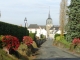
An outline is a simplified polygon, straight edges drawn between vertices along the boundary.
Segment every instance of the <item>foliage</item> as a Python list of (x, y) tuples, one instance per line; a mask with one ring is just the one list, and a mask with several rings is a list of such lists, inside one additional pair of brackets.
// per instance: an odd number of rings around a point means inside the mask
[(28, 46), (29, 46), (33, 43), (33, 39), (29, 36), (24, 36), (23, 38), (23, 42)]
[(34, 33), (30, 32), (29, 35), (35, 42), (36, 39), (36, 33)]
[(29, 31), (27, 30), (28, 29), (20, 26), (19, 26), (7, 23), (3, 22), (0, 21), (0, 35), (9, 35), (16, 36), (20, 41), (21, 43), (23, 36), (27, 35), (25, 36), (29, 36)]
[(18, 38), (15, 37), (10, 35), (7, 35), (3, 36), (2, 40), (3, 46), (7, 48), (8, 50), (12, 49), (17, 50), (20, 44)]
[(7, 54), (5, 53), (7, 52), (3, 51), (3, 49), (0, 49), (0, 60), (16, 60), (16, 58), (14, 58), (14, 59)]
[(60, 36), (57, 36), (56, 39), (56, 41), (59, 41), (60, 40)]
[(69, 19), (68, 17), (67, 31), (67, 40), (71, 42), (73, 42), (71, 41), (75, 38), (80, 38), (80, 0), (71, 0), (71, 3), (68, 10), (68, 15)]
[(27, 45), (23, 43), (21, 43), (18, 49), (19, 55), (21, 56), (19, 56), (21, 60), (29, 60), (27, 55), (26, 54), (28, 51), (27, 52), (28, 48), (27, 50)]
[(80, 44), (80, 39), (78, 38), (74, 38), (72, 42), (72, 43), (76, 45)]
[(21, 51), (26, 50), (27, 52), (27, 45), (23, 43), (21, 43), (18, 49), (19, 50), (23, 50)]
[[(54, 38), (57, 39), (55, 38), (60, 36), (61, 35), (59, 34), (55, 34)], [(66, 38), (66, 34), (64, 34), (64, 38)], [(61, 38), (62, 37), (60, 37), (60, 38)]]
[(58, 43), (60, 43), (64, 44), (64, 46), (69, 48), (70, 44), (65, 38), (65, 36), (57, 36), (55, 41)]
[(2, 41), (2, 39), (3, 35), (0, 36), (0, 41)]
[(55, 34), (54, 38), (56, 39), (57, 36), (60, 36), (60, 34)]
[(63, 39), (59, 41), (64, 44), (64, 46), (69, 48), (70, 47), (70, 43), (65, 39)]
[(0, 48), (2, 48), (2, 39), (3, 35), (1, 35), (0, 38)]
[(42, 33), (40, 36), (41, 39), (44, 39), (45, 37)]
[(32, 45), (34, 48), (38, 48), (36, 43), (37, 42), (33, 41)]

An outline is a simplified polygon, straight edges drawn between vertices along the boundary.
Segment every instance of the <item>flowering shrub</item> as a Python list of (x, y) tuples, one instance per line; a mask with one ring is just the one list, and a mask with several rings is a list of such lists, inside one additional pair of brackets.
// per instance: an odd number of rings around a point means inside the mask
[(0, 35), (0, 48), (2, 48), (2, 41), (3, 35)]
[(3, 35), (0, 35), (0, 42), (2, 39)]
[(29, 46), (33, 43), (33, 39), (29, 36), (24, 36), (23, 38), (23, 42), (28, 46)]
[(72, 43), (76, 45), (80, 44), (80, 39), (78, 38), (74, 38), (72, 42)]
[(10, 35), (5, 35), (7, 36), (3, 36), (2, 41), (3, 42), (3, 46), (7, 47), (8, 50), (11, 48), (15, 50), (17, 50), (20, 44), (18, 38), (15, 37)]

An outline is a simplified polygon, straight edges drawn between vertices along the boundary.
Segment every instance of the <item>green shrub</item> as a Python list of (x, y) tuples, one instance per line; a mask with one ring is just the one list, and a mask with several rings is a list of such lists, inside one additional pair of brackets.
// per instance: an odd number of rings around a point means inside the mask
[(36, 33), (34, 33), (30, 32), (29, 35), (35, 42), (36, 39)]
[(64, 34), (64, 36), (65, 38), (67, 34)]
[(3, 35), (1, 35), (0, 38), (0, 48), (2, 48), (2, 39)]
[(69, 48), (70, 47), (70, 43), (65, 39), (65, 36), (62, 36), (60, 41), (58, 42), (62, 42), (60, 43), (64, 44), (64, 46)]
[(28, 29), (20, 26), (19, 26), (7, 23), (3, 22), (0, 21), (0, 35), (9, 35), (16, 36), (20, 41), (21, 43), (23, 36), (27, 35), (25, 36), (29, 36), (29, 31), (27, 30)]
[[(60, 36), (60, 34), (55, 34), (54, 38), (56, 39), (57, 36)], [(65, 39), (66, 38), (66, 34), (64, 34)]]
[(46, 38), (45, 35), (41, 34), (40, 37), (41, 39), (45, 39)]
[(0, 50), (0, 60), (14, 60), (16, 59), (12, 59), (7, 53), (6, 55), (6, 52), (1, 49)]
[(0, 42), (2, 39), (3, 35), (0, 35)]
[(57, 36), (56, 39), (56, 41), (59, 41), (60, 40), (60, 36)]
[(60, 36), (60, 34), (55, 34), (54, 38), (55, 40), (57, 36)]
[(69, 48), (70, 47), (70, 43), (65, 39), (65, 36), (57, 36), (56, 39), (57, 42), (61, 43), (66, 47), (64, 48)]

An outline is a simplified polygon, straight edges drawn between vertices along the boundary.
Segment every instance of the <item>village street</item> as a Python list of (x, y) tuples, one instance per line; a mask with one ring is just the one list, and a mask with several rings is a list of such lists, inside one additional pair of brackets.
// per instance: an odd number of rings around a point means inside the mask
[[(43, 59), (44, 60), (45, 59), (45, 60), (49, 60), (50, 59), (50, 60), (53, 60), (54, 59), (54, 60), (58, 60), (59, 59), (60, 60), (59, 58), (79, 58), (79, 57), (74, 55), (63, 50), (63, 49), (60, 49), (54, 46), (53, 46), (53, 40), (47, 40), (45, 43), (42, 44), (41, 48), (40, 47), (38, 52), (39, 52), (39, 55), (36, 56), (36, 59), (38, 60), (38, 59)], [(72, 59), (72, 60), (75, 60), (75, 59)], [(63, 60), (65, 60), (63, 59)], [(71, 59), (70, 59), (71, 60)], [(78, 59), (77, 59), (78, 60)], [(79, 59), (80, 60), (80, 59)]]

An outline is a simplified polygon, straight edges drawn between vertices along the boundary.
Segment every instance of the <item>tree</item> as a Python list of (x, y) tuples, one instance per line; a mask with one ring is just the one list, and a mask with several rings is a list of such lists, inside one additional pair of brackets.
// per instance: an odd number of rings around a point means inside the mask
[(68, 17), (70, 18), (68, 18), (67, 31), (67, 40), (71, 42), (74, 38), (80, 38), (80, 0), (71, 0), (71, 4), (67, 7), (69, 8), (68, 13)]

